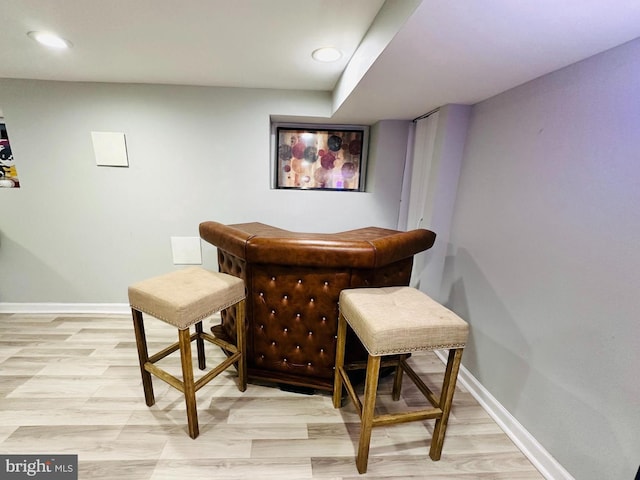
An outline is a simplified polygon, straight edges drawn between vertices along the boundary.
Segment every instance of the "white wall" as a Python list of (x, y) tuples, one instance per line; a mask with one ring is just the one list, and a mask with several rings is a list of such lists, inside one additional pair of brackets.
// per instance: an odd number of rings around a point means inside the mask
[(471, 323), (471, 339), (463, 359), (464, 365), (577, 480), (633, 479), (640, 461), (640, 383), (638, 379), (640, 349), (640, 39), (488, 99), (473, 108), (454, 215), (450, 252), (445, 271), (448, 305)]
[[(14, 80), (0, 80), (0, 102), (5, 116), (21, 184), (21, 189), (0, 189), (0, 302), (125, 303), (128, 283), (173, 269), (170, 236), (198, 236), (198, 223), (207, 220), (234, 223), (257, 221), (297, 231), (331, 232), (373, 225), (394, 229), (397, 221), (408, 122), (382, 122), (371, 129), (368, 192), (305, 192), (270, 189), (270, 115), (327, 117), (332, 109), (330, 93), (314, 92), (141, 85), (72, 83)], [(130, 168), (96, 167), (93, 154), (90, 131), (125, 132)], [(205, 267), (216, 268), (215, 248), (204, 246)]]

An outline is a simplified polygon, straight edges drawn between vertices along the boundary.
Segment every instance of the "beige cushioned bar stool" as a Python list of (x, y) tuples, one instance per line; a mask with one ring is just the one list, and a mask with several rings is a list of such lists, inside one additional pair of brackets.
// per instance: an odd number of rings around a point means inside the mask
[[(133, 284), (127, 288), (131, 307), (146, 404), (151, 407), (155, 402), (151, 378), (151, 373), (185, 394), (189, 434), (194, 439), (199, 433), (195, 392), (237, 361), (239, 391), (244, 391), (246, 387), (245, 344), (244, 320), (245, 316), (245, 287), (242, 279), (226, 274), (209, 271), (199, 267), (190, 267)], [(143, 319), (143, 312), (178, 328), (178, 341), (153, 355), (148, 355)], [(215, 313), (235, 305), (236, 310), (237, 346), (230, 344), (203, 331), (202, 320)], [(224, 361), (195, 381), (193, 373), (191, 343), (195, 339), (197, 347), (198, 365), (201, 370), (206, 369), (204, 339), (221, 347), (230, 354)], [(154, 364), (179, 349), (180, 351), (183, 380), (179, 379)], [(195, 324), (195, 333), (191, 334), (189, 328)]]
[[(440, 459), (446, 429), (462, 354), (468, 335), (468, 324), (457, 315), (414, 288), (400, 287), (367, 288), (342, 290), (339, 300), (339, 316), (333, 401), (335, 409), (341, 407), (343, 383), (361, 418), (361, 428), (356, 465), (359, 473), (366, 473), (372, 427), (419, 420), (436, 419), (429, 455), (434, 460)], [(392, 395), (393, 400), (399, 400), (403, 371), (407, 374), (431, 404), (432, 408), (409, 412), (374, 415), (381, 358), (393, 356), (382, 364), (396, 366)], [(424, 383), (406, 361), (411, 352), (424, 351), (436, 349), (450, 349), (441, 393), (438, 397)], [(363, 406), (350, 380), (347, 371), (364, 367), (356, 364), (344, 366), (347, 323), (356, 334), (368, 352)]]

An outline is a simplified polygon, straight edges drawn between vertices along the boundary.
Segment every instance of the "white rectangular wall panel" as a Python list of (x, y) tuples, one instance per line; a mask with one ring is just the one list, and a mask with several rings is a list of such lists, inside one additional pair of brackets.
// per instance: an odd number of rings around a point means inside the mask
[(95, 158), (97, 166), (111, 166), (128, 167), (128, 159), (126, 147), (125, 137), (124, 133), (112, 132), (91, 132)]
[(171, 243), (173, 259), (173, 263), (177, 265), (187, 265), (202, 264), (201, 242), (199, 237), (171, 237)]

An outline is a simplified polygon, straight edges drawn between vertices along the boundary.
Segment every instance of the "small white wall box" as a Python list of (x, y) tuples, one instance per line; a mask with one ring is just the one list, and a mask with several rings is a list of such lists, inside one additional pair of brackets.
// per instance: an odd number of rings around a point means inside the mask
[(91, 133), (95, 158), (97, 166), (109, 166), (128, 167), (128, 159), (125, 138), (125, 134), (116, 132), (92, 132)]
[(202, 264), (201, 242), (199, 237), (171, 237), (171, 242), (173, 261), (175, 265), (197, 265)]

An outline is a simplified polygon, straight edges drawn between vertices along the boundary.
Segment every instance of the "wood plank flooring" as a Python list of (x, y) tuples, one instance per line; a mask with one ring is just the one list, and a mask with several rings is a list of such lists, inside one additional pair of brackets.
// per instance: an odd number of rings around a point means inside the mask
[[(0, 314), (0, 451), (4, 454), (78, 454), (80, 479), (160, 480), (165, 479), (295, 479), (418, 479), (445, 480), (484, 479), (537, 480), (543, 477), (466, 391), (458, 386), (441, 460), (433, 463), (427, 455), (434, 421), (416, 422), (373, 429), (368, 474), (359, 475), (354, 464), (360, 426), (353, 406), (346, 399), (343, 408), (334, 410), (329, 393), (307, 395), (283, 391), (271, 385), (251, 383), (243, 394), (237, 390), (234, 370), (228, 370), (197, 392), (200, 435), (195, 441), (188, 437), (183, 395), (157, 378), (153, 380), (156, 404), (149, 409), (144, 401), (130, 316), (48, 315)], [(391, 376), (381, 379), (378, 407), (381, 411), (424, 405), (420, 392), (406, 378), (400, 402), (390, 400)], [(427, 385), (438, 390), (444, 367), (433, 353), (415, 354), (410, 361), (418, 373), (426, 374)], [(146, 329), (151, 354), (178, 339), (176, 329), (146, 316)], [(179, 376), (179, 358), (176, 353), (161, 362), (161, 366)], [(222, 354), (214, 345), (206, 345), (209, 366), (222, 359)]]

